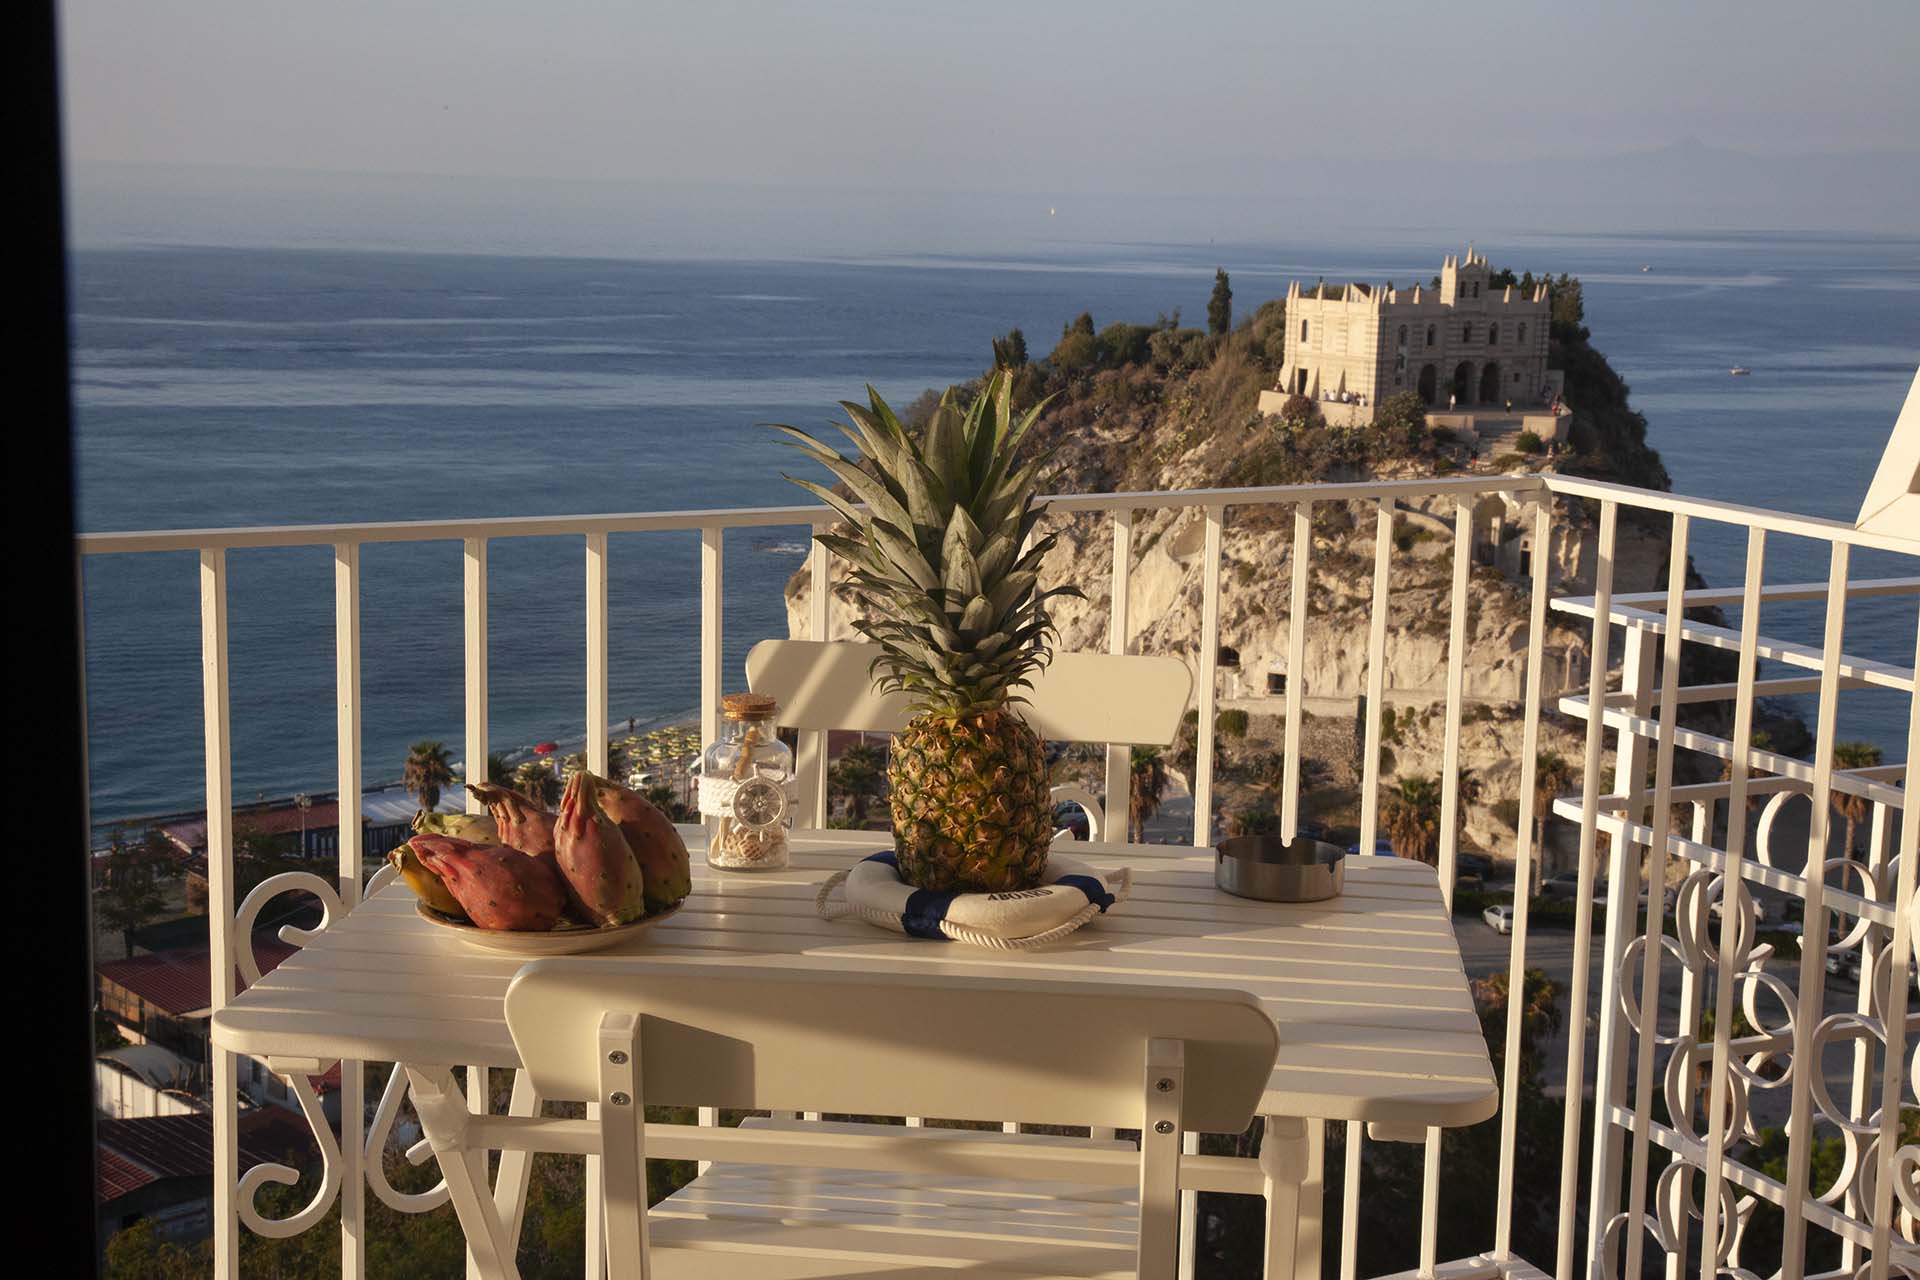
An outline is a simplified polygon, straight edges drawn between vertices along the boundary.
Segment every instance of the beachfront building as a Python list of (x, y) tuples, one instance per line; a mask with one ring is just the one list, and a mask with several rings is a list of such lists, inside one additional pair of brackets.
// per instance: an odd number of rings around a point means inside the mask
[(1465, 255), (1445, 258), (1437, 287), (1417, 285), (1408, 290), (1358, 283), (1304, 287), (1296, 280), (1287, 290), (1284, 359), (1277, 385), (1269, 395), (1280, 400), (1296, 393), (1341, 409), (1327, 416), (1351, 425), (1372, 421), (1374, 407), (1390, 395), (1413, 390), (1431, 412), (1487, 410), (1505, 413), (1542, 409), (1554, 402), (1559, 379), (1547, 369), (1549, 316), (1548, 289), (1543, 283), (1525, 294), (1515, 285), (1492, 286), (1488, 260), (1469, 247)]

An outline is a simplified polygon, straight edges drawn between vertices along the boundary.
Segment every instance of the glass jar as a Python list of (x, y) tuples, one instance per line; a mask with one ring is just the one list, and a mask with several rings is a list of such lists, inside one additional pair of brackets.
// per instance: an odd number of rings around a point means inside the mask
[(738, 693), (723, 697), (721, 734), (704, 754), (699, 788), (700, 810), (708, 831), (708, 865), (724, 870), (774, 870), (788, 866), (788, 838), (797, 787), (793, 752), (777, 735), (775, 724), (776, 700), (767, 694)]

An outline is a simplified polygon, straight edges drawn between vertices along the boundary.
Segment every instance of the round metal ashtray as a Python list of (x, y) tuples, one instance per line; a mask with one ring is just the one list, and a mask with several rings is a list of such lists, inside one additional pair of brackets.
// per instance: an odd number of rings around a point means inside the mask
[(1288, 902), (1310, 902), (1331, 898), (1341, 893), (1345, 852), (1335, 845), (1301, 836), (1290, 842), (1275, 834), (1226, 838), (1216, 847), (1216, 886), (1236, 896), (1267, 901)]

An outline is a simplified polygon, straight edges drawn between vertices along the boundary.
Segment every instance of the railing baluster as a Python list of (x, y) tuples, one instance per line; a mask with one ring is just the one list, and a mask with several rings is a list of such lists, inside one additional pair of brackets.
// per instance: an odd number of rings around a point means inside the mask
[[(364, 856), (360, 635), (359, 548), (356, 543), (341, 543), (334, 546), (336, 634), (336, 733), (338, 816), (338, 882), (341, 903), (349, 912), (360, 903)], [(364, 1082), (361, 1062), (344, 1060), (341, 1064), (340, 1113), (342, 1280), (359, 1280), (365, 1272)]]
[[(1588, 1213), (1589, 1253), (1598, 1256), (1607, 1223), (1618, 1210), (1624, 1131), (1613, 1119), (1616, 1107), (1625, 1108), (1627, 1033), (1620, 1011), (1620, 992), (1626, 951), (1635, 932), (1640, 870), (1636, 846), (1624, 826), (1610, 839), (1606, 920), (1599, 961), (1600, 989), (1594, 1098), (1595, 1120)], [(1623, 823), (1639, 824), (1645, 800), (1646, 738), (1624, 726), (1615, 735), (1614, 792), (1621, 797), (1619, 815)], [(1643, 626), (1627, 627), (1621, 665), (1622, 703), (1634, 717), (1644, 719), (1652, 708), (1654, 647), (1652, 634)]]
[[(236, 994), (232, 931), (234, 917), (233, 844), (226, 559), (222, 549), (200, 551), (200, 583), (209, 941), (211, 1010), (219, 1012)], [(215, 1280), (231, 1280), (238, 1275), (238, 1220), (236, 1202), (238, 1175), (236, 1064), (232, 1053), (210, 1046), (213, 1113), (213, 1259)]]
[[(1788, 1126), (1789, 1148), (1786, 1175), (1781, 1280), (1800, 1280), (1805, 1272), (1806, 1221), (1805, 1205), (1813, 1141), (1811, 1075), (1824, 1068), (1814, 1033), (1823, 1016), (1827, 930), (1824, 865), (1828, 854), (1840, 665), (1843, 652), (1849, 548), (1841, 542), (1830, 547), (1830, 569), (1822, 654), (1821, 684), (1816, 715), (1814, 772), (1805, 880), (1797, 1011), (1794, 1018), (1794, 1047)], [(1862, 986), (1871, 984), (1863, 971)]]
[(601, 532), (586, 534), (586, 759), (588, 770), (606, 777), (610, 772), (609, 722), (608, 583), (609, 571), (607, 534)]
[[(1592, 898), (1597, 844), (1597, 818), (1604, 717), (1597, 711), (1604, 705), (1611, 634), (1610, 614), (1617, 526), (1617, 506), (1609, 500), (1601, 505), (1595, 576), (1594, 613), (1590, 642), (1589, 705), (1597, 710), (1588, 717), (1584, 759), (1583, 802), (1576, 898), (1571, 991), (1567, 1020), (1568, 1034), (1567, 1082), (1560, 1187), (1576, 1188), (1581, 1135), (1591, 937)], [(1577, 1197), (1571, 1194), (1560, 1197), (1555, 1274), (1558, 1280), (1573, 1280)]]
[(1312, 541), (1312, 502), (1296, 505), (1291, 550), (1291, 588), (1289, 609), (1282, 798), (1282, 837), (1291, 842), (1298, 833), (1299, 795), (1301, 780), (1301, 749), (1303, 706), (1306, 697), (1305, 676), (1305, 648)]
[[(1646, 1233), (1639, 1221), (1645, 1207), (1650, 1153), (1649, 1133), (1652, 1100), (1659, 1086), (1654, 1076), (1663, 947), (1668, 836), (1672, 833), (1671, 792), (1684, 640), (1680, 626), (1670, 626), (1665, 631), (1660, 675), (1659, 734), (1655, 764), (1655, 782), (1651, 814), (1652, 836), (1649, 849), (1648, 908), (1644, 932), (1640, 991), (1641, 1027), (1636, 1048), (1635, 1083), (1637, 1087), (1633, 1116), (1630, 1182), (1627, 1199), (1626, 1266), (1621, 1275), (1640, 1276)], [(1691, 518), (1677, 513), (1671, 522), (1666, 617), (1677, 620), (1684, 614)]]
[(1341, 1246), (1339, 1280), (1356, 1280), (1358, 1227), (1362, 1165), (1362, 1146), (1366, 1127), (1359, 1121), (1350, 1121), (1346, 1123)]
[(1390, 558), (1395, 505), (1391, 498), (1381, 500), (1378, 509), (1369, 629), (1361, 803), (1360, 852), (1364, 855), (1376, 852), (1379, 802), (1382, 703), (1385, 687), (1385, 664), (1390, 578)]
[[(1905, 1032), (1908, 1003), (1908, 983), (1902, 980), (1902, 968), (1915, 949), (1913, 906), (1916, 888), (1916, 867), (1920, 862), (1920, 821), (1910, 812), (1902, 820), (1888, 986), (1884, 1009), (1885, 1050), (1880, 1113), (1881, 1119), (1877, 1142), (1882, 1175), (1874, 1179), (1874, 1200), (1868, 1220), (1873, 1224), (1870, 1280), (1888, 1280), (1894, 1212), (1892, 1157), (1900, 1135), (1902, 1093), (1909, 1070)], [(1920, 689), (1910, 693), (1908, 738), (1905, 757), (1908, 762), (1920, 762)], [(1920, 675), (1920, 630), (1916, 631), (1915, 673)], [(1862, 987), (1873, 981), (1863, 967)]]
[(713, 525), (701, 529), (702, 546), (700, 661), (701, 737), (703, 754), (718, 738), (723, 677), (722, 667), (723, 543), (724, 531), (721, 526)]
[(1197, 749), (1193, 795), (1194, 844), (1203, 848), (1212, 844), (1212, 797), (1218, 645), (1221, 545), (1225, 506), (1211, 505), (1206, 508), (1202, 576), (1203, 598), (1200, 640), (1196, 741)]
[[(828, 816), (827, 762), (829, 737), (827, 730), (813, 730), (800, 733), (798, 766), (802, 811), (800, 825), (824, 827)], [(811, 547), (809, 556), (810, 586), (808, 613), (809, 638), (821, 641), (830, 640), (830, 596), (829, 551), (816, 541)], [(830, 526), (823, 523), (812, 527), (815, 533), (825, 532)]]
[[(701, 736), (703, 754), (718, 739), (722, 688), (723, 556), (724, 527), (717, 525), (708, 525), (701, 528), (701, 622), (700, 645)], [(718, 1123), (717, 1107), (703, 1106), (696, 1110), (697, 1125), (714, 1128)], [(711, 1160), (697, 1163), (698, 1172), (705, 1173), (711, 1166)], [(590, 1265), (589, 1276), (597, 1275)]]
[[(1108, 638), (1108, 653), (1116, 655), (1127, 653), (1130, 618), (1130, 568), (1133, 514), (1131, 508), (1114, 510), (1112, 517), (1112, 552)], [(1131, 840), (1131, 744), (1109, 743), (1107, 747), (1104, 806), (1109, 829), (1116, 821), (1121, 824), (1122, 839)], [(1106, 839), (1113, 839), (1111, 833), (1102, 832)]]
[[(1864, 1121), (1872, 1114), (1873, 1102), (1874, 1051), (1867, 1037), (1855, 1037), (1852, 1050), (1852, 1071), (1849, 1083), (1847, 1118), (1856, 1123)], [(1884, 874), (1895, 843), (1893, 812), (1886, 804), (1875, 802), (1868, 823), (1868, 868), (1875, 877)], [(1880, 950), (1875, 929), (1865, 929), (1859, 945), (1862, 975), (1871, 973)], [(1857, 1272), (1863, 1261), (1863, 1246), (1849, 1238), (1842, 1240), (1841, 1267), (1850, 1275)], [(1862, 981), (1856, 985), (1855, 1012), (1863, 1016), (1872, 1016), (1872, 983)], [(1850, 1182), (1845, 1193), (1844, 1206), (1849, 1215), (1860, 1216), (1867, 1206), (1860, 1202), (1858, 1183)]]
[(1702, 1199), (1701, 1280), (1715, 1280), (1719, 1270), (1720, 1196), (1728, 1135), (1725, 1130), (1731, 1033), (1735, 1014), (1733, 994), (1737, 940), (1741, 931), (1736, 921), (1742, 883), (1753, 712), (1752, 689), (1756, 674), (1761, 589), (1765, 562), (1765, 532), (1755, 526), (1748, 531), (1738, 665), (1738, 699), (1736, 703), (1727, 808), (1728, 815), (1714, 1009), (1715, 1021), (1712, 1054)]
[[(1544, 680), (1544, 649), (1551, 568), (1552, 498), (1542, 494), (1536, 507), (1532, 556), (1528, 640), (1519, 796), (1519, 817), (1515, 856), (1513, 913), (1508, 974), (1508, 996), (1502, 1100), (1519, 1098), (1521, 1049), (1524, 1032), (1526, 958), (1534, 864), (1545, 852), (1533, 848), (1536, 821), (1544, 828), (1544, 815), (1538, 814), (1535, 794), (1541, 704)], [(1500, 1108), (1499, 1168), (1496, 1207), (1494, 1256), (1504, 1259), (1512, 1258), (1512, 1211), (1518, 1114), (1512, 1105)]]
[[(464, 584), (465, 780), (470, 783), (485, 782), (488, 741), (488, 599), (487, 538), (471, 537), (464, 539)], [(465, 806), (466, 812), (479, 814), (485, 808), (478, 797), (467, 791)]]
[(1473, 502), (1464, 498), (1456, 507), (1450, 606), (1443, 758), (1441, 771), (1442, 799), (1441, 826), (1438, 853), (1438, 872), (1443, 900), (1450, 914), (1453, 905), (1460, 812), (1459, 779), (1461, 746), (1460, 727), (1464, 689), (1464, 664), (1468, 638), (1468, 589), (1471, 567), (1473, 535)]

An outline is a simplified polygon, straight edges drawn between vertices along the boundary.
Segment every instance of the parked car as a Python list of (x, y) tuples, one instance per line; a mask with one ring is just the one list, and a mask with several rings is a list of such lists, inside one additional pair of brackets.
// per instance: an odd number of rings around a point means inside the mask
[(1827, 950), (1825, 957), (1825, 969), (1831, 975), (1845, 977), (1857, 984), (1861, 977), (1861, 951), (1858, 947), (1844, 951)]
[(1476, 887), (1483, 887), (1491, 877), (1493, 866), (1492, 859), (1487, 855), (1463, 851), (1457, 854), (1455, 863), (1456, 875), (1456, 883), (1469, 882)]
[(1482, 914), (1483, 920), (1495, 933), (1505, 935), (1511, 933), (1513, 925), (1513, 907), (1508, 904), (1495, 904), (1486, 907)]
[(1578, 895), (1578, 874), (1573, 872), (1566, 872), (1543, 881), (1541, 887), (1541, 896), (1573, 898)]
[[(1371, 853), (1380, 856), (1394, 856), (1394, 850), (1390, 839), (1384, 836), (1377, 836), (1374, 848)], [(1357, 842), (1347, 846), (1346, 850), (1348, 854), (1358, 855), (1362, 852)]]

